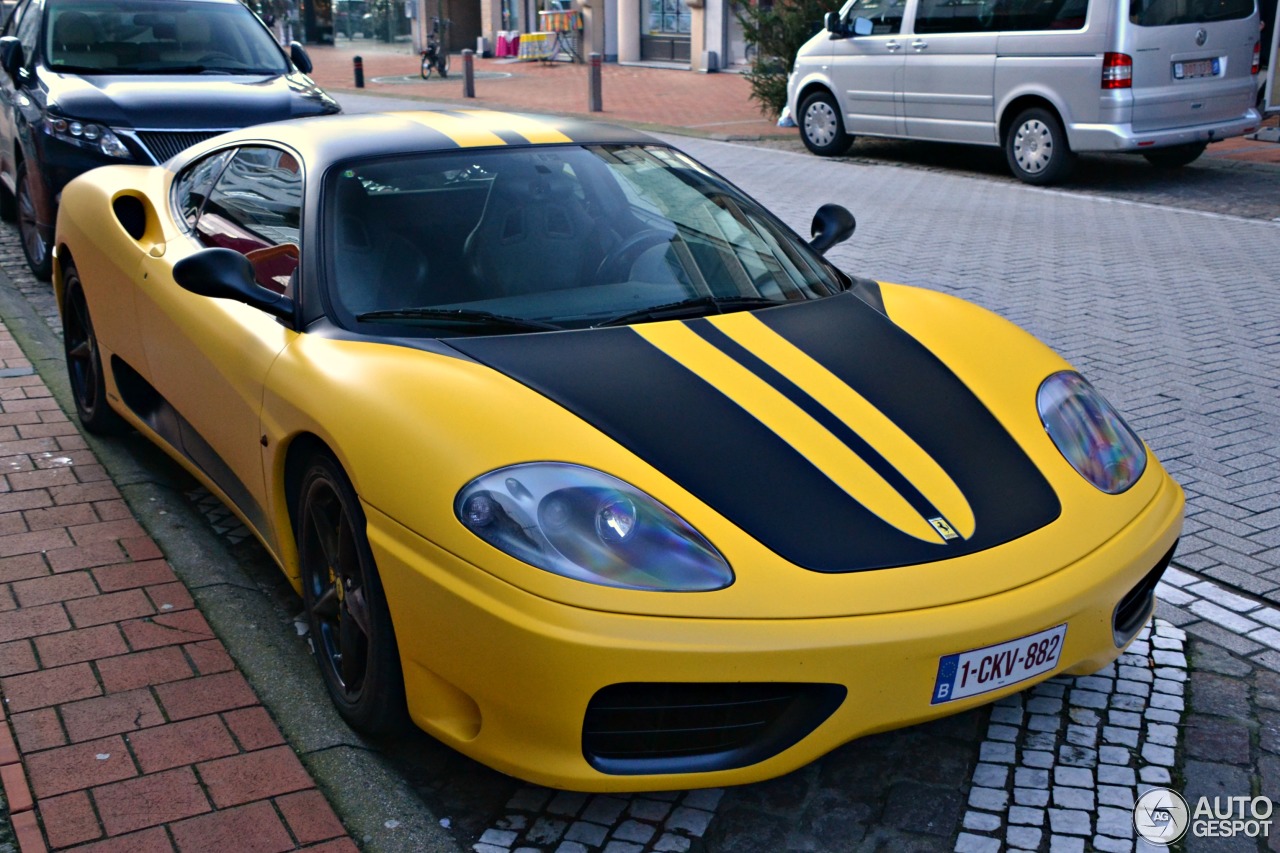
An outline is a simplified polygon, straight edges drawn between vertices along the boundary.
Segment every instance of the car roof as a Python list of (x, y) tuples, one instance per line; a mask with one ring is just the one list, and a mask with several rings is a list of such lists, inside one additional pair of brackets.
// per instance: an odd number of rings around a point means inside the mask
[(254, 126), (227, 134), (189, 150), (174, 166), (183, 165), (212, 147), (223, 147), (232, 141), (240, 143), (273, 140), (294, 148), (312, 166), (348, 159), (423, 152), (528, 145), (655, 143), (660, 141), (634, 129), (573, 118), (483, 110), (458, 109), (333, 115), (299, 119)]

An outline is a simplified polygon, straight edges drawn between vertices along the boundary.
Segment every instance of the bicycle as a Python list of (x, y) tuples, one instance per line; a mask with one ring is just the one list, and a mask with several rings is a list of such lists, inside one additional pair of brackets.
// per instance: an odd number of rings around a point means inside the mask
[(421, 63), (421, 77), (425, 80), (430, 78), (433, 69), (437, 71), (442, 79), (447, 78), (450, 58), (448, 51), (443, 44), (447, 30), (451, 24), (450, 20), (433, 17)]

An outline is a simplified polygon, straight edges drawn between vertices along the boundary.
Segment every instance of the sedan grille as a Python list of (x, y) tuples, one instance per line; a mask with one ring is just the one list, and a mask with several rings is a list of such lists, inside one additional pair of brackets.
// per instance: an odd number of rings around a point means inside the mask
[(163, 163), (187, 148), (227, 131), (223, 130), (177, 131), (138, 130), (136, 134), (139, 141), (157, 163)]
[(702, 772), (742, 767), (762, 761), (796, 744), (830, 716), (843, 701), (848, 691), (841, 685), (781, 683), (632, 683), (612, 685), (601, 690), (590, 701), (584, 720), (583, 741), (584, 756), (593, 767), (602, 772), (617, 775)]

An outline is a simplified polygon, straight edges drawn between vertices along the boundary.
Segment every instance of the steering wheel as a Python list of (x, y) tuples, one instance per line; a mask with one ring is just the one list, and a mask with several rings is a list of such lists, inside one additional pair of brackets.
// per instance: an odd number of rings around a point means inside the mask
[(629, 273), (631, 265), (644, 251), (657, 245), (670, 242), (672, 238), (672, 233), (654, 228), (644, 228), (628, 236), (605, 256), (597, 268), (596, 277), (597, 282), (605, 283), (623, 280), (624, 274)]

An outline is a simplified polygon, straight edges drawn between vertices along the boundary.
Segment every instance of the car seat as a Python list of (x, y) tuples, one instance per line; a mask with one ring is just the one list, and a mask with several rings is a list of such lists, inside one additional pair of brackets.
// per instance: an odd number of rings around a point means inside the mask
[(479, 220), (464, 244), (464, 257), (479, 294), (492, 297), (542, 292), (592, 284), (591, 276), (604, 254), (595, 221), (576, 192), (577, 181), (559, 168), (559, 164), (513, 157), (496, 176)]

